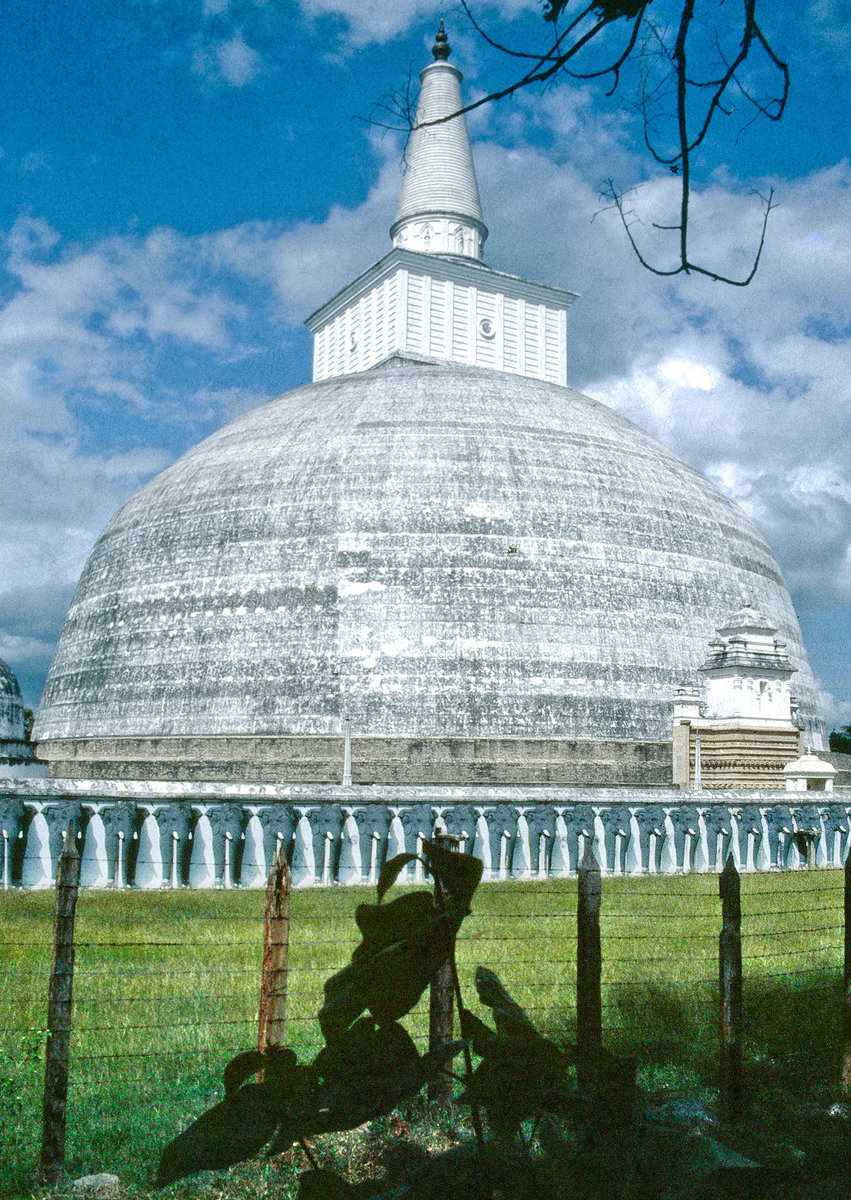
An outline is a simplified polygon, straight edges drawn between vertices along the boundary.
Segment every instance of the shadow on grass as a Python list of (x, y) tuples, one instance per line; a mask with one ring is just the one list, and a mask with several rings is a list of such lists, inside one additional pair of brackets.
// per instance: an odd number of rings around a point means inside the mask
[(743, 1049), (746, 1111), (745, 1121), (763, 1153), (774, 1152), (813, 1169), (840, 1170), (851, 1180), (851, 1117), (840, 1084), (842, 1040), (842, 986), (837, 972), (829, 975), (750, 980), (745, 983), (743, 1000), (744, 1020)]
[[(164, 1145), (223, 1095), (222, 1070), (231, 1053), (195, 1054), (190, 1050), (177, 1061), (171, 1056), (153, 1054), (142, 1061), (134, 1060), (134, 1075), (114, 1067), (71, 1061), (64, 1171), (68, 1179), (105, 1172), (117, 1175), (125, 1187), (144, 1195), (153, 1194), (153, 1176)], [(12, 1065), (0, 1055), (0, 1094), (0, 1143), (3, 1152), (0, 1173), (0, 1198), (31, 1196), (38, 1191), (43, 1089), (43, 1051), (40, 1046), (32, 1054), (19, 1056)], [(278, 1200), (285, 1198), (277, 1178), (281, 1164), (252, 1163), (231, 1171), (227, 1177), (244, 1183), (244, 1194), (258, 1200), (267, 1181)], [(180, 1194), (220, 1197), (223, 1192), (212, 1175), (181, 1185)], [(225, 1190), (235, 1200), (242, 1195), (240, 1182)], [(295, 1178), (294, 1168), (283, 1174)]]
[[(841, 983), (837, 972), (745, 980), (743, 1045), (745, 1113), (739, 1126), (718, 1131), (720, 1138), (754, 1160), (807, 1176), (815, 1190), (795, 1194), (825, 1197), (842, 1194), (833, 1190), (833, 1180), (851, 1180), (851, 1126), (839, 1087), (841, 1027)], [(68, 1169), (71, 1175), (113, 1170), (125, 1183), (145, 1190), (162, 1145), (221, 1092), (221, 1073), (203, 1058), (174, 1072), (168, 1060), (150, 1059), (142, 1080), (75, 1073), (69, 1112)], [(718, 1048), (718, 990), (711, 984), (664, 983), (651, 979), (607, 986), (604, 991), (604, 1042), (609, 1049), (638, 1058), (640, 1087), (650, 1103), (693, 1096), (712, 1112), (717, 1104)], [(5, 1157), (0, 1196), (26, 1195), (35, 1187), (40, 1121), (41, 1046), (20, 1061), (15, 1083), (5, 1094)], [(228, 1175), (227, 1195), (287, 1195), (296, 1167), (266, 1163), (236, 1169)], [(576, 1040), (572, 1014), (552, 1012), (541, 1030), (564, 1043)], [(213, 1177), (181, 1185), (180, 1195), (221, 1194)], [(340, 1146), (344, 1159), (351, 1160), (352, 1146)]]
[[(741, 1123), (724, 1131), (723, 1138), (749, 1157), (821, 1176), (843, 1176), (851, 1196), (851, 1115), (840, 1085), (842, 987), (838, 972), (745, 980), (743, 1000), (743, 1051), (744, 1111)], [(689, 1096), (698, 1099), (711, 1113), (717, 1110), (719, 1049), (717, 988), (709, 985), (672, 984), (651, 981), (609, 986), (605, 991), (604, 1042), (610, 1049), (638, 1057), (641, 1089), (650, 1102)], [(565, 1038), (576, 1036), (568, 1024), (555, 1023), (552, 1030)]]

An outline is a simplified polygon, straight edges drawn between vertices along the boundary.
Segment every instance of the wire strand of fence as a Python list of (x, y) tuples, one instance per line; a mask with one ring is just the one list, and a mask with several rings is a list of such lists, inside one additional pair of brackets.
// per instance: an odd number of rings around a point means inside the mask
[[(166, 888), (159, 892), (81, 891), (79, 902), (72, 1063), (80, 1098), (109, 1081), (143, 1081), (147, 1089), (168, 1088), (174, 1062), (185, 1072), (223, 1066), (232, 1054), (256, 1044), (261, 962), (263, 892), (224, 888), (208, 893)], [(657, 1039), (697, 1054), (703, 1041), (714, 1036), (718, 998), (717, 952), (721, 910), (716, 875), (602, 879), (602, 1006), (606, 1036), (642, 1044)], [(489, 965), (536, 1023), (570, 1032), (576, 1019), (576, 879), (557, 883), (507, 881), (483, 886), (458, 940), (459, 971), (473, 1007), (480, 1013), (473, 986), (473, 965)], [(829, 995), (841, 996), (843, 929), (841, 873), (802, 871), (741, 876), (745, 994), (753, 998), (763, 988), (792, 985), (789, 1002), (816, 995), (816, 1007), (830, 1007)], [(309, 1057), (323, 1044), (316, 1016), (323, 999), (322, 980), (345, 965), (360, 938), (352, 919), (356, 904), (375, 900), (372, 888), (332, 888), (292, 892), (286, 1028), (300, 1058)], [(10, 937), (0, 947), (0, 1004), (16, 1022), (3, 1031), (14, 1040), (42, 1036), (45, 1000), (37, 979), (46, 981), (50, 949), (49, 918), (43, 898), (30, 901), (18, 893), (15, 903), (31, 911), (26, 921), (6, 925)], [(428, 1007), (420, 1005), (407, 1022), (417, 1045), (427, 1043)], [(766, 1016), (755, 1008), (749, 1037), (764, 1038)], [(121, 1047), (108, 1044), (110, 1033), (121, 1034)]]

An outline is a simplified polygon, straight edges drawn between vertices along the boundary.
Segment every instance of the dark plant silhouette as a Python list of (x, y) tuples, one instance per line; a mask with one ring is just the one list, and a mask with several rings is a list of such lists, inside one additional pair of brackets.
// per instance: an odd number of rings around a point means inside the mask
[[(455, 961), (455, 941), (483, 873), (479, 859), (426, 841), (422, 861), (436, 882), (433, 894), (414, 890), (384, 904), (384, 897), (414, 854), (401, 854), (386, 863), (379, 877), (376, 904), (360, 904), (354, 914), (362, 938), (348, 965), (327, 980), (318, 1017), (325, 1044), (312, 1062), (300, 1065), (291, 1049), (248, 1051), (231, 1060), (224, 1072), (225, 1098), (196, 1120), (163, 1150), (156, 1183), (161, 1187), (200, 1170), (224, 1168), (260, 1153), (275, 1154), (300, 1143), (311, 1165), (299, 1179), (299, 1200), (592, 1200), (647, 1200), (655, 1196), (676, 1158), (677, 1139), (688, 1148), (690, 1132), (663, 1130), (661, 1138), (649, 1127), (634, 1126), (636, 1062), (601, 1050), (576, 1073), (576, 1048), (559, 1046), (542, 1035), (492, 971), (479, 966), (474, 977), (479, 1003), (491, 1013), (491, 1026), (464, 1004)], [(352, 1184), (319, 1165), (308, 1139), (318, 1134), (348, 1130), (387, 1114), (447, 1070), (464, 1085), (456, 1104), (470, 1108), (476, 1141), (432, 1157), (412, 1147), (403, 1180), (381, 1179)], [(436, 971), (449, 961), (463, 1038), (421, 1054), (400, 1021), (415, 1007)], [(713, 1173), (723, 1188), (741, 1168), (724, 1168)], [(680, 1196), (730, 1195), (731, 1191), (679, 1190)], [(753, 1184), (775, 1180), (750, 1166), (748, 1180)], [(463, 1075), (455, 1075), (450, 1065), (463, 1054)], [(752, 1196), (773, 1194), (751, 1189)]]
[[(475, 975), (479, 999), (493, 1013), (493, 1030), (465, 1007), (455, 964), (454, 943), (482, 875), (481, 861), (428, 841), (423, 846), (424, 864), (435, 880), (434, 894), (415, 890), (385, 903), (384, 897), (414, 854), (397, 855), (384, 866), (377, 885), (378, 903), (358, 905), (355, 917), (362, 938), (348, 965), (327, 980), (318, 1017), (325, 1044), (311, 1064), (299, 1064), (291, 1050), (247, 1051), (231, 1061), (224, 1072), (225, 1097), (165, 1147), (157, 1174), (160, 1187), (200, 1170), (223, 1168), (267, 1150), (271, 1155), (300, 1142), (314, 1164), (301, 1179), (300, 1197), (374, 1196), (381, 1183), (353, 1187), (316, 1164), (306, 1139), (318, 1134), (352, 1129), (393, 1110), (446, 1069), (457, 1055), (464, 1054), (464, 1093), (459, 1102), (471, 1107), (477, 1149), (451, 1168), (455, 1182), (467, 1176), (471, 1195), (491, 1196), (507, 1170), (513, 1179), (519, 1170), (517, 1138), (525, 1146), (547, 1113), (569, 1115), (569, 1070), (574, 1056), (540, 1035), (494, 974), (480, 967)], [(400, 1022), (418, 1003), (435, 972), (449, 958), (463, 1038), (422, 1055)], [(485, 1139), (481, 1113), (505, 1150), (497, 1152)], [(447, 1164), (420, 1165), (420, 1173), (439, 1179)], [(523, 1122), (531, 1122), (525, 1140), (522, 1133)]]

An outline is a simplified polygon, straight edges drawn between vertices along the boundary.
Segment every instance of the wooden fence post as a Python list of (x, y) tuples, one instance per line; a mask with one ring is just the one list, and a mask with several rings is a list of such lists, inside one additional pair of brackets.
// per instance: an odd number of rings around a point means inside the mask
[(601, 895), (601, 871), (593, 851), (589, 844), (578, 869), (577, 912), (577, 959), (576, 998), (577, 1030), (577, 1070), (580, 1083), (585, 1087), (592, 1086), (596, 1078), (602, 1047), (602, 1007), (601, 986), (602, 964), (600, 925)]
[(285, 855), (283, 842), (281, 842), (266, 884), (264, 919), (262, 975), (259, 1008), (258, 1033), (258, 1048), (262, 1052), (271, 1047), (284, 1046), (287, 990), (290, 913), (290, 892), (291, 878)]
[(48, 1036), (46, 1045), (41, 1158), (41, 1174), (44, 1185), (57, 1185), (63, 1172), (69, 1078), (69, 1068), (74, 960), (74, 925), (80, 873), (80, 857), (75, 844), (75, 832), (73, 822), (68, 828), (58, 866), (55, 892), (53, 957), (49, 984), (47, 1024)]
[[(437, 969), (430, 984), (429, 1005), (429, 1049), (433, 1050), (452, 1041), (454, 1037), (454, 984), (449, 954), (446, 959)], [(445, 1109), (451, 1106), (453, 1095), (453, 1080), (447, 1075), (442, 1074), (429, 1083), (427, 1091), (429, 1104)], [(449, 849), (457, 849), (458, 839), (448, 834), (435, 834), (435, 842)]]
[(731, 854), (719, 879), (720, 895), (722, 903), (722, 928), (719, 939), (720, 1033), (720, 1104), (722, 1120), (729, 1123), (739, 1120), (742, 1112), (742, 1053), (741, 1038), (742, 1016), (742, 955), (740, 877)]
[(841, 1072), (841, 1083), (846, 1094), (851, 1096), (851, 851), (845, 860), (844, 877), (844, 958), (843, 981), (843, 1011), (842, 1016), (843, 1036)]

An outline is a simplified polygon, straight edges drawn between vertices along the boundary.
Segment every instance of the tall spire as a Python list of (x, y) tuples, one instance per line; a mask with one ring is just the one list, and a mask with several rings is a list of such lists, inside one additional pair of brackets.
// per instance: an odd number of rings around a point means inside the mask
[(390, 232), (394, 246), (424, 252), (460, 255), (479, 260), (487, 233), (482, 214), (466, 119), (463, 114), (451, 117), (463, 107), (460, 84), (463, 78), (459, 70), (447, 62), (451, 49), (441, 20), (433, 49), (434, 61), (420, 73), (421, 87), (414, 126), (408, 145), (406, 166), (397, 210)]
[(307, 323), (314, 335), (314, 380), (362, 372), (396, 355), (446, 361), (565, 384), (567, 376), (567, 310), (575, 294), (496, 271), (481, 262), (481, 249), (486, 237), (461, 94), (461, 73), (447, 62), (450, 50), (442, 21), (433, 48), (434, 60), (420, 75), (422, 84), (396, 216), (390, 231), (394, 248), (309, 317)]

